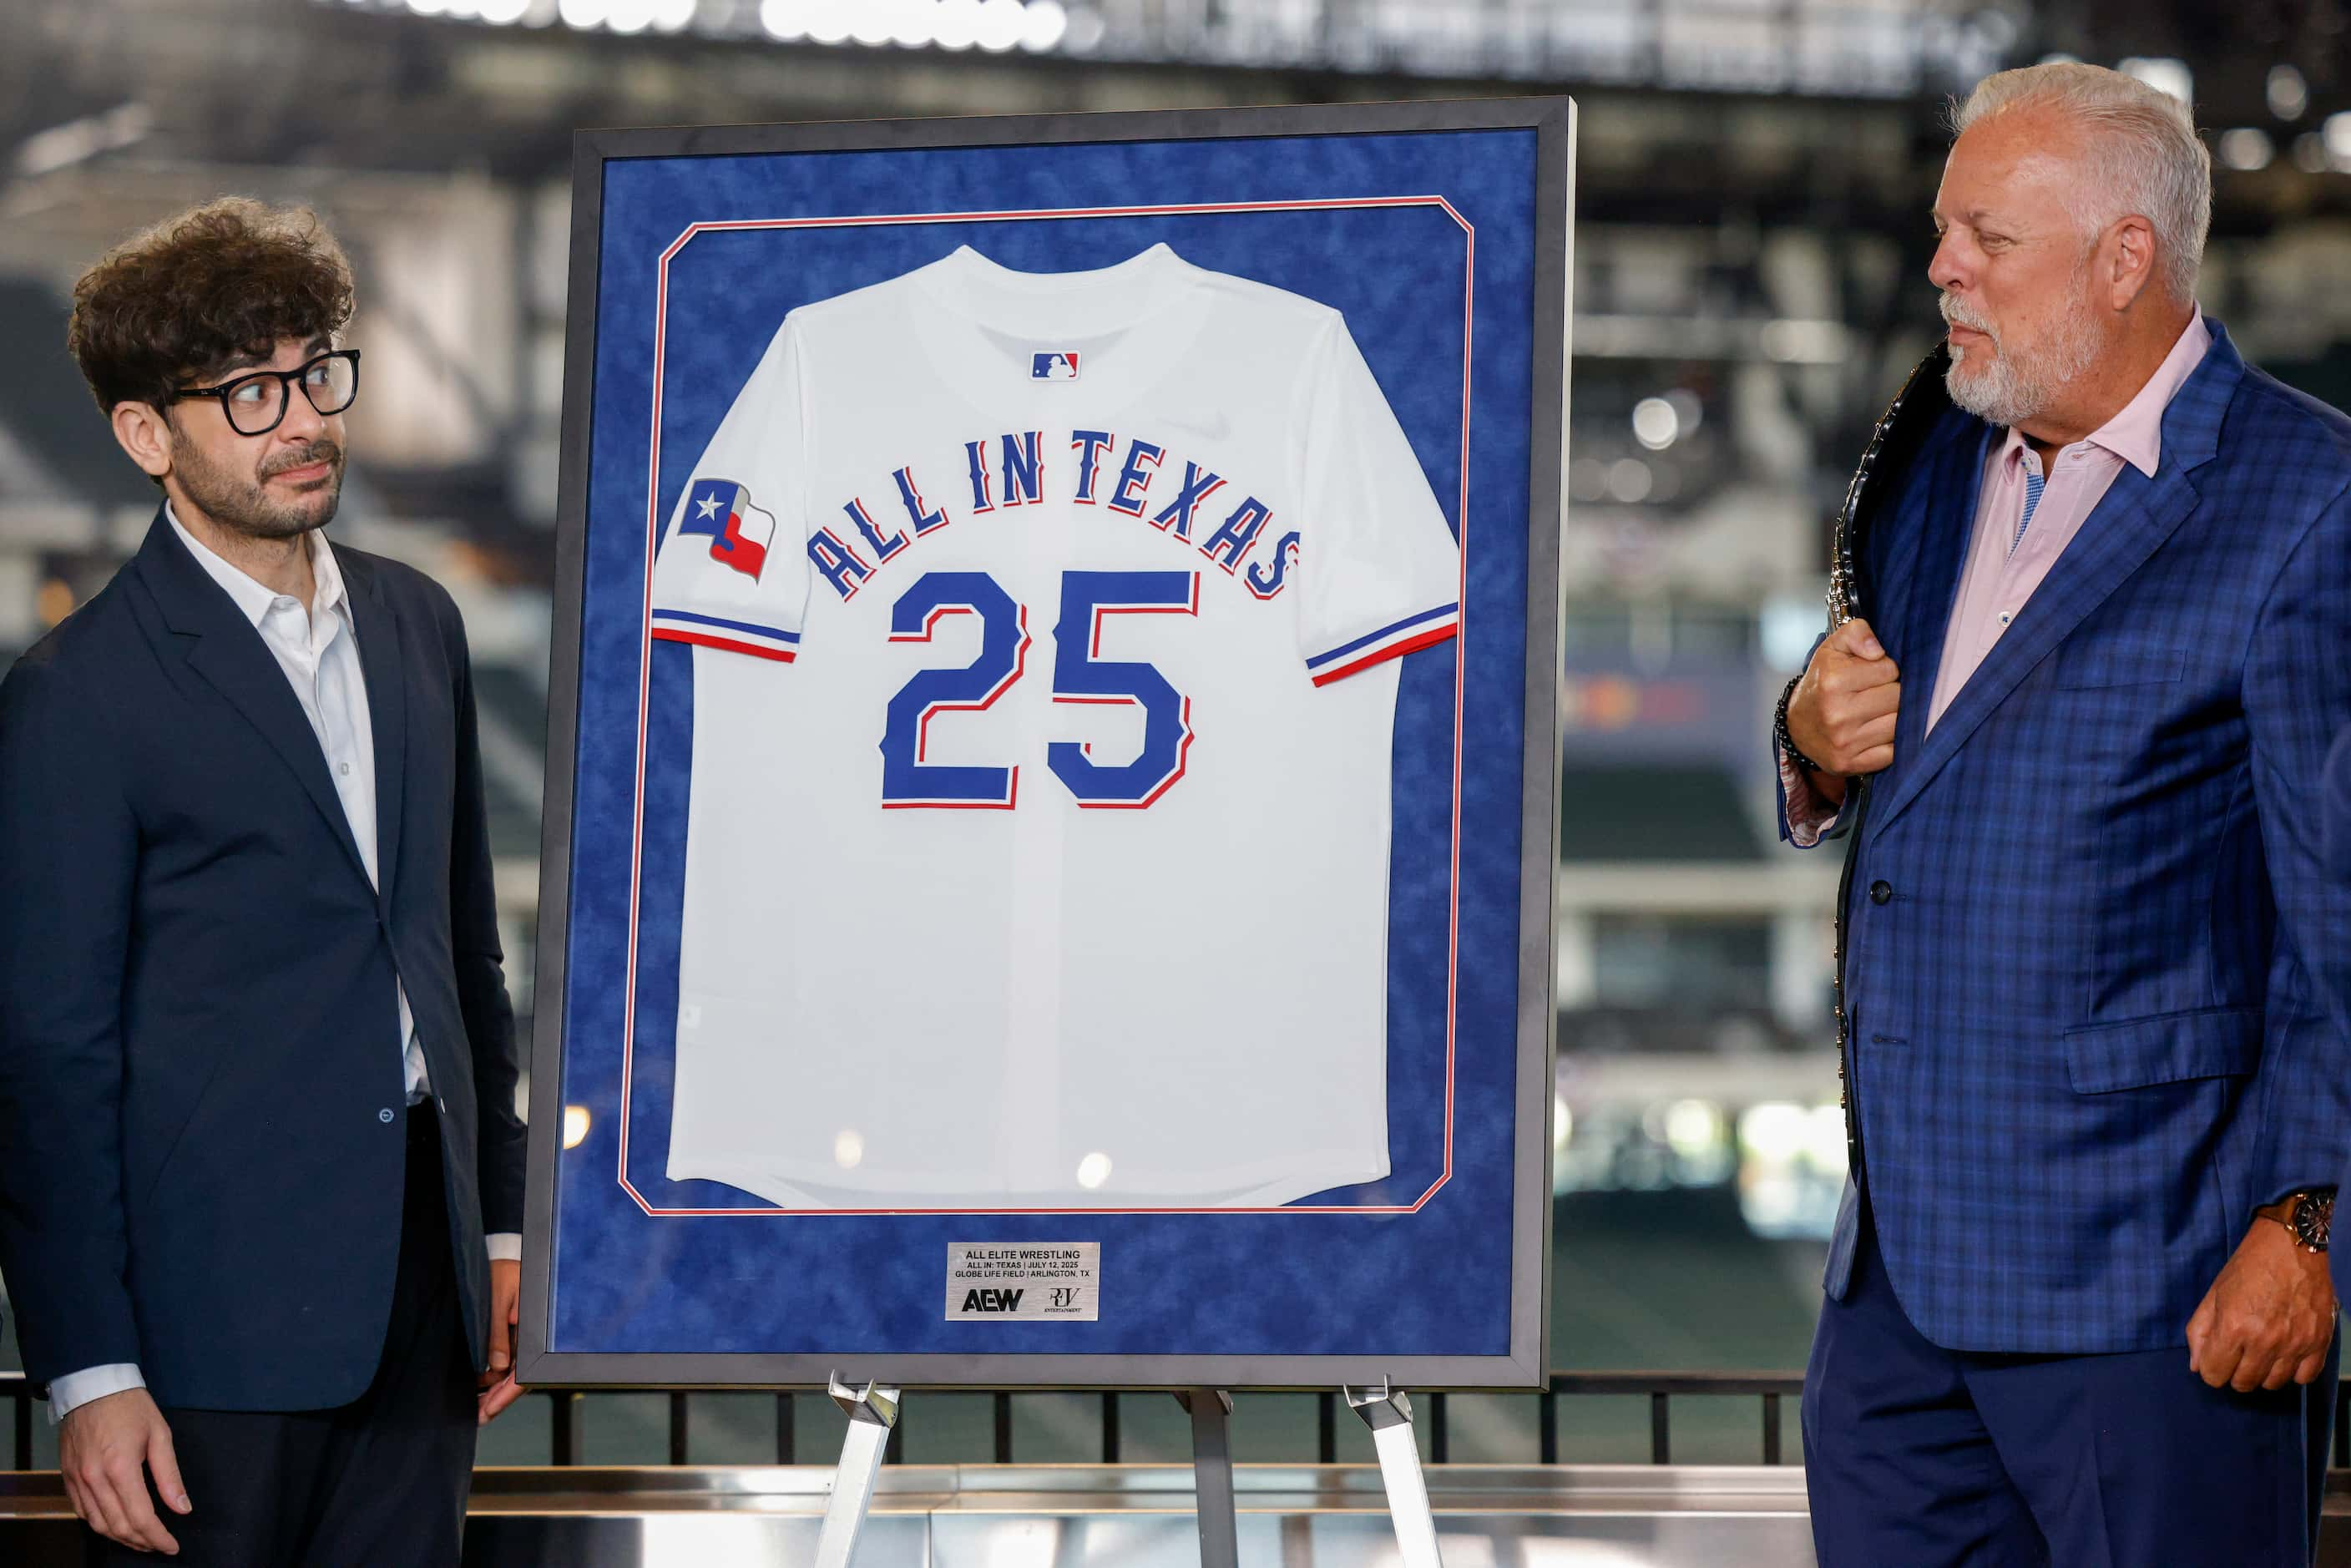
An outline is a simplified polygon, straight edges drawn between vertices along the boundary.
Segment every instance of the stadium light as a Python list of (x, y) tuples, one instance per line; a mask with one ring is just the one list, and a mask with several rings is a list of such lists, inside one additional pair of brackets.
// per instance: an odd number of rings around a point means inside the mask
[(1765, 1102), (1746, 1108), (1738, 1119), (1738, 1141), (1747, 1154), (1771, 1166), (1791, 1163), (1804, 1150), (1808, 1130), (1806, 1108), (1796, 1104), (1780, 1102)]
[(2269, 135), (2259, 128), (2236, 128), (2224, 132), (2218, 140), (2218, 150), (2221, 162), (2231, 169), (2244, 172), (2257, 171), (2267, 167), (2274, 157), (2274, 146)]
[(1060, 43), (1068, 31), (1069, 15), (1059, 0), (1028, 0), (1024, 30), (1019, 41), (1021, 47), (1031, 52), (1041, 53), (1050, 51)]
[(1020, 0), (982, 0), (979, 9), (978, 45), (986, 51), (1001, 53), (1019, 46), (1029, 22), (1025, 8)]
[(830, 46), (847, 42), (855, 24), (858, 9), (854, 0), (812, 0), (808, 8), (807, 34), (814, 41)]
[(1680, 418), (1674, 405), (1663, 397), (1651, 396), (1641, 400), (1633, 409), (1632, 424), (1635, 437), (1643, 447), (1652, 451), (1661, 451), (1672, 445), (1680, 434)]
[(1625, 457), (1614, 462), (1608, 469), (1607, 490), (1611, 498), (1625, 504), (1637, 504), (1648, 498), (1655, 486), (1654, 473), (1648, 465), (1636, 458)]
[(934, 41), (938, 47), (952, 51), (967, 49), (977, 44), (980, 27), (980, 0), (937, 0), (935, 15), (932, 22)]
[(2129, 57), (2120, 61), (2116, 68), (2187, 104), (2192, 105), (2192, 73), (2185, 60), (2167, 57)]
[(867, 47), (877, 47), (892, 42), (903, 19), (911, 26), (919, 26), (911, 13), (913, 8), (900, 0), (865, 0), (863, 4), (855, 8), (849, 25), (849, 37)]
[(2338, 170), (2351, 170), (2351, 111), (2331, 114), (2323, 123), (2321, 134), (2325, 151), (2332, 166)]
[(625, 36), (643, 32), (651, 26), (654, 16), (655, 0), (611, 0), (605, 25), (610, 31)]
[(762, 0), (759, 14), (761, 26), (770, 37), (782, 42), (797, 41), (806, 36), (808, 6), (804, 0)]
[[(1318, 9), (1304, 0), (1255, 0), (1253, 5), (1146, 5), (1141, 0), (309, 0), (313, 5), (412, 13), (428, 18), (539, 28), (553, 25), (625, 35), (695, 33), (712, 39), (754, 38), (797, 43), (1104, 57), (1120, 59), (1259, 66), (1316, 66), (1343, 70), (1489, 71), (1510, 76), (1597, 76), (1615, 82), (1677, 84), (1699, 90), (1747, 90), (1762, 81), (1753, 71), (1701, 68), (1703, 49), (1676, 47), (1645, 67), (1625, 57), (1611, 28), (1550, 25), (1528, 30), (1521, 5), (1447, 5), (1463, 15), (1444, 27), (1432, 26), (1426, 4), (1365, 5), (1362, 25), (1333, 30), (1275, 24), (1263, 14)], [(1793, 62), (1796, 94), (1834, 89), (1892, 99), (1949, 79), (1970, 79), (2013, 43), (2014, 23), (1997, 11), (1959, 25), (1923, 25), (1944, 9), (1944, 0), (1872, 0), (1887, 47), (1865, 48), (1873, 62), (1860, 76), (1822, 72), (1812, 35), (1796, 16), (1771, 27), (1787, 36), (1758, 45), (1763, 55)], [(2172, 57), (2126, 60), (2124, 68), (2185, 99), (2193, 87), (2187, 64)], [(2283, 119), (2303, 113), (2308, 92), (2298, 72), (2283, 66), (2271, 72), (2271, 108)], [(1646, 7), (1650, 0), (1584, 0), (1552, 9), (1604, 20)]]
[(937, 5), (935, 0), (893, 0), (888, 9), (896, 13), (887, 36), (889, 40), (903, 47), (922, 47), (931, 46), (935, 40)]
[(2299, 120), (2308, 108), (2307, 84), (2302, 73), (2292, 65), (2282, 64), (2273, 68), (2267, 75), (2266, 96), (2269, 108), (2278, 119), (2290, 121)]

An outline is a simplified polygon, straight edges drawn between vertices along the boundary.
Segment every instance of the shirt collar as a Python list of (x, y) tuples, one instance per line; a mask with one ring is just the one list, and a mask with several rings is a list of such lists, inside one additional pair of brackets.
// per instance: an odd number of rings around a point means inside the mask
[[(2099, 446), (2152, 478), (2156, 476), (2160, 459), (2162, 418), (2170, 402), (2200, 363), (2210, 345), (2210, 333), (2199, 307), (2192, 309), (2191, 319), (2161, 364), (2134, 397), (2106, 423), (2085, 438), (2083, 444)], [(2027, 441), (2022, 430), (2011, 426), (2001, 453), (2001, 464), (2020, 463)]]
[[(211, 549), (182, 523), (167, 499), (164, 507), (165, 517), (199, 564), (228, 595), (246, 619), (257, 630), (280, 595)], [(324, 612), (348, 619), (345, 585), (333, 552), (321, 530), (312, 529), (307, 535), (314, 582), (313, 619)]]

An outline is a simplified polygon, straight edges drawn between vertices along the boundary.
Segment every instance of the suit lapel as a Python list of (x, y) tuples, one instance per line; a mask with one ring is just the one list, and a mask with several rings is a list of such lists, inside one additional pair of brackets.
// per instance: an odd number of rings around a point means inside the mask
[(295, 777), (347, 853), (353, 870), (364, 878), (365, 866), (328, 772), (323, 750), (285, 674), (258, 632), (182, 544), (168, 521), (159, 514), (135, 560), (169, 628), (185, 642), (187, 664), (218, 692), (259, 734)]
[[(1928, 464), (1921, 506), (1925, 516), (1907, 570), (1901, 576), (1908, 590), (1900, 634), (1892, 647), (1905, 685), (1912, 692), (1930, 691), (1938, 666), (1972, 528), (1986, 446), (1992, 434), (1980, 421), (1961, 414), (1957, 434), (1936, 449)], [(1907, 700), (1898, 711), (1896, 751), (1897, 778), (1906, 771), (1902, 760), (1917, 755), (1928, 704)]]
[[(1906, 705), (1900, 727), (1907, 733), (1908, 751), (1888, 794), (1873, 810), (1875, 831), (1882, 832), (1907, 808), (2024, 678), (2162, 546), (2199, 503), (2194, 472), (2213, 456), (2222, 417), (2242, 375), (2242, 364), (2217, 322), (2208, 322), (2214, 339), (2203, 362), (2173, 399), (2163, 419), (2162, 459), (2154, 479), (2127, 465), (1932, 729), (1920, 737), (1932, 676)], [(1939, 661), (1942, 634), (1949, 622), (1949, 597), (1932, 644), (1914, 646), (1911, 655)], [(1946, 588), (1956, 591), (1957, 563)], [(1906, 756), (1897, 739), (1897, 759)]]
[(405, 656), (399, 620), (382, 592), (373, 565), (350, 551), (338, 551), (335, 558), (345, 580), (358, 632), (357, 643), (369, 704), (375, 774), (378, 882), (381, 898), (389, 906), (397, 865), (405, 772)]

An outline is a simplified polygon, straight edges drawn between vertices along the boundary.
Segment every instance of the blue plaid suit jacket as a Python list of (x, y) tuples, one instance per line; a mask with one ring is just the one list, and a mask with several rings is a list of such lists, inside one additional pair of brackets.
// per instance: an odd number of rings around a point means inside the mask
[[(1968, 1351), (2085, 1354), (2170, 1347), (2263, 1202), (2338, 1177), (2351, 1138), (2351, 885), (2329, 874), (2321, 847), (2322, 776), (2330, 741), (2351, 719), (2351, 421), (2246, 365), (2216, 322), (2212, 348), (2166, 412), (2158, 476), (2127, 467), (1929, 735), (1925, 716), (1969, 541), (1991, 426), (1955, 410), (1934, 430), (1859, 563), (1874, 629), (1905, 679), (1893, 765), (1874, 784), (1849, 902), (1848, 986), (1866, 1193), (1887, 1270), (1908, 1317), (1936, 1344)], [(1848, 1286), (1859, 1206), (1848, 1186), (1823, 1283), (1840, 1300)]]

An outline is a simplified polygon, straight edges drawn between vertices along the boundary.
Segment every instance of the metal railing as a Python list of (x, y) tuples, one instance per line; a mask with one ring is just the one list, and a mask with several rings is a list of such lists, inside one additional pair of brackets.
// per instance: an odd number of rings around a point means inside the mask
[[(1559, 1463), (1561, 1400), (1565, 1397), (1646, 1397), (1649, 1405), (1649, 1463), (1672, 1464), (1671, 1401), (1677, 1396), (1753, 1397), (1761, 1401), (1760, 1462), (1771, 1467), (1788, 1462), (1782, 1425), (1785, 1404), (1802, 1396), (1801, 1373), (1613, 1372), (1553, 1372), (1547, 1389), (1537, 1395), (1539, 1463)], [(551, 1414), (549, 1463), (558, 1467), (580, 1464), (587, 1395), (634, 1391), (540, 1385), (530, 1396), (549, 1400)], [(14, 1470), (32, 1469), (35, 1397), (22, 1373), (0, 1373), (0, 1395), (11, 1403)], [(1165, 1398), (1165, 1394), (1100, 1392), (1099, 1461), (1117, 1464), (1121, 1458), (1121, 1401), (1127, 1398)], [(775, 1463), (830, 1462), (831, 1454), (799, 1454), (792, 1393), (776, 1393)], [(1438, 1392), (1422, 1394), (1420, 1420), (1428, 1429), (1431, 1463), (1451, 1463), (1447, 1395)], [(690, 1396), (684, 1390), (667, 1390), (667, 1464), (689, 1463)], [(992, 1459), (995, 1463), (1015, 1463), (1012, 1393), (987, 1392), (992, 1406)], [(1318, 1394), (1315, 1463), (1338, 1462), (1338, 1396)], [(2332, 1458), (2335, 1469), (2351, 1469), (2351, 1380), (2337, 1388)], [(903, 1416), (889, 1438), (883, 1462), (901, 1463), (907, 1420)]]
[[(1650, 1416), (1649, 1462), (1672, 1463), (1671, 1400), (1677, 1396), (1759, 1397), (1761, 1404), (1761, 1457), (1767, 1466), (1783, 1463), (1782, 1411), (1783, 1402), (1802, 1395), (1802, 1375), (1791, 1373), (1563, 1372), (1552, 1374), (1548, 1390), (1537, 1395), (1540, 1463), (1559, 1462), (1561, 1398), (1581, 1396), (1647, 1397)], [(639, 1391), (538, 1385), (529, 1395), (548, 1401), (550, 1410), (549, 1464), (569, 1467), (581, 1462), (588, 1395)], [(35, 1396), (21, 1373), (0, 1373), (0, 1395), (11, 1402), (14, 1469), (32, 1469)], [(1121, 1405), (1124, 1398), (1165, 1398), (1157, 1393), (1099, 1393), (1099, 1461), (1120, 1463), (1122, 1450)], [(831, 1455), (800, 1454), (792, 1393), (777, 1393), (775, 1397), (775, 1463), (783, 1464), (829, 1460)], [(1428, 1431), (1431, 1462), (1450, 1463), (1451, 1438), (1447, 1395), (1437, 1392), (1419, 1395), (1420, 1420)], [(691, 1410), (687, 1390), (667, 1390), (666, 1463), (688, 1463)], [(1015, 1463), (1013, 1396), (1009, 1392), (987, 1392), (992, 1409), (992, 1461)], [(1338, 1462), (1339, 1400), (1335, 1393), (1317, 1394), (1316, 1463)], [(883, 1462), (901, 1463), (907, 1421), (904, 1416), (891, 1434)]]

